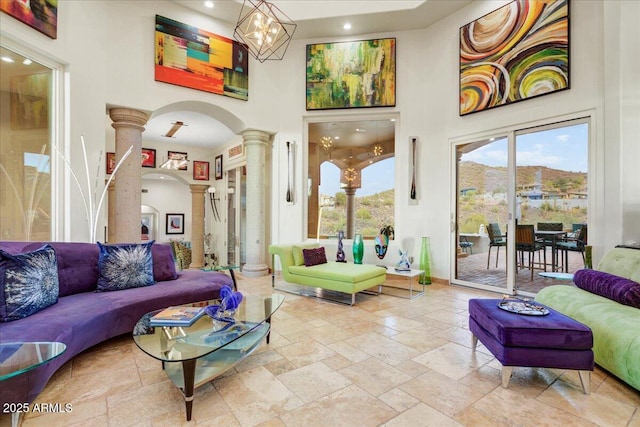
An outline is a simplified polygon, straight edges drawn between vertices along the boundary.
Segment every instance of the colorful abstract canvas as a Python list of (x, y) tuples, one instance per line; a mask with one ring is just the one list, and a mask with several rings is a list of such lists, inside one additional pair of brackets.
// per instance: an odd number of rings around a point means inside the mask
[(218, 35), (160, 16), (156, 14), (155, 48), (155, 80), (199, 90), (244, 100), (248, 100), (248, 52), (245, 46), (231, 39)]
[(57, 28), (58, 0), (0, 0), (0, 10), (8, 14), (53, 39), (57, 39)]
[(306, 110), (312, 110), (395, 106), (396, 98), (396, 60), (396, 38), (386, 38), (361, 41), (317, 44), (306, 45)]
[(569, 0), (516, 0), (460, 28), (460, 116), (563, 90), (569, 89)]

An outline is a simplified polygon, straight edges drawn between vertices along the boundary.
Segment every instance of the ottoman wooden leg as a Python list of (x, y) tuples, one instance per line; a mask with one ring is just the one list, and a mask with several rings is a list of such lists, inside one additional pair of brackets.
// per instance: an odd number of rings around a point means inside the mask
[(589, 371), (580, 370), (578, 371), (581, 383), (583, 388), (584, 394), (589, 395), (590, 393), (590, 378), (591, 372)]
[(477, 346), (478, 338), (474, 335), (472, 335), (472, 339), (471, 343), (472, 347), (472, 351), (475, 351)]
[(503, 388), (507, 388), (512, 374), (513, 368), (512, 366), (503, 366), (502, 369), (502, 384)]

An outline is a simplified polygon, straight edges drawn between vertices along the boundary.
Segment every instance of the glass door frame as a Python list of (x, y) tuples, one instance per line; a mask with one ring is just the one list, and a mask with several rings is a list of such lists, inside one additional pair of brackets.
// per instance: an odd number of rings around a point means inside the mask
[[(245, 215), (243, 219), (242, 204), (244, 199), (246, 204), (246, 175), (243, 175), (243, 169), (247, 167), (245, 162), (226, 169), (226, 199), (227, 203), (226, 207), (227, 223), (225, 228), (226, 236), (226, 263), (230, 266), (229, 255), (231, 251), (231, 245), (233, 245), (234, 257), (235, 261), (232, 265), (242, 266), (246, 261), (246, 205), (245, 207)], [(229, 237), (229, 229), (232, 219), (234, 226), (234, 242)], [(230, 203), (233, 202), (234, 212), (234, 219), (230, 218)], [(234, 175), (233, 185), (232, 186), (230, 176)], [(243, 252), (245, 256), (243, 260)]]
[[(493, 286), (462, 280), (456, 278), (457, 271), (458, 225), (458, 191), (457, 180), (458, 160), (457, 155), (458, 147), (476, 142), (501, 138), (507, 138), (507, 197), (508, 215), (507, 230), (515, 230), (516, 222), (516, 136), (583, 123), (588, 125), (589, 131), (587, 147), (588, 153), (588, 190), (591, 195), (597, 194), (600, 187), (597, 182), (596, 171), (601, 169), (601, 164), (596, 164), (595, 147), (595, 112), (591, 110), (528, 123), (524, 123), (471, 135), (450, 139), (451, 178), (450, 221), (450, 283), (498, 293), (506, 293), (512, 295), (520, 294), (533, 297), (531, 293), (518, 291), (516, 287), (516, 271), (514, 267), (516, 260), (515, 239), (507, 239), (506, 256), (507, 279), (506, 288), (497, 288)], [(595, 202), (596, 197), (591, 196), (589, 200), (587, 209), (589, 220), (599, 216)], [(590, 232), (590, 241), (595, 241), (598, 237), (596, 232), (592, 234), (593, 226)]]

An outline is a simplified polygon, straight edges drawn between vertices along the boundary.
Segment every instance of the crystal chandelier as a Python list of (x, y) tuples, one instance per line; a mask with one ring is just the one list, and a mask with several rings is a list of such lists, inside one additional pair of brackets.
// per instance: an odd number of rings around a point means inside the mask
[(242, 8), (234, 33), (234, 39), (246, 45), (251, 55), (261, 62), (270, 59), (276, 59), (280, 60), (283, 58), (297, 25), (273, 4), (263, 0), (244, 0)]
[(330, 151), (333, 145), (333, 138), (329, 136), (323, 136), (321, 139), (320, 144), (322, 149), (326, 152)]

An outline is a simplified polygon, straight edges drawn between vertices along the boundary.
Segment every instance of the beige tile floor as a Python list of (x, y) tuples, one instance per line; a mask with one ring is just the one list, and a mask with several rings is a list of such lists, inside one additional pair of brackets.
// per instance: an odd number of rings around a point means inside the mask
[[(140, 426), (151, 427), (191, 425), (206, 426), (582, 426), (615, 426), (640, 427), (640, 393), (597, 367), (592, 377), (592, 393), (583, 395), (577, 373), (565, 370), (521, 368), (515, 370), (508, 389), (501, 388), (500, 365), (482, 345), (475, 354), (470, 348), (471, 337), (467, 325), (467, 307), (469, 298), (492, 297), (496, 295), (461, 287), (432, 284), (424, 297), (408, 300), (386, 295), (358, 295), (356, 305), (352, 307), (285, 293), (285, 303), (274, 316), (271, 344), (264, 344), (252, 355), (225, 375), (196, 390), (192, 422), (186, 422), (183, 402), (180, 393), (164, 375), (159, 362), (143, 354), (128, 335), (115, 338), (80, 355), (68, 363), (54, 376), (38, 399), (38, 403), (71, 403), (72, 411), (68, 413), (30, 413), (21, 419), (21, 426)], [(250, 279), (239, 277), (239, 289), (245, 293), (268, 294), (272, 291), (269, 277)], [(10, 426), (10, 417), (1, 415), (0, 426)]]

